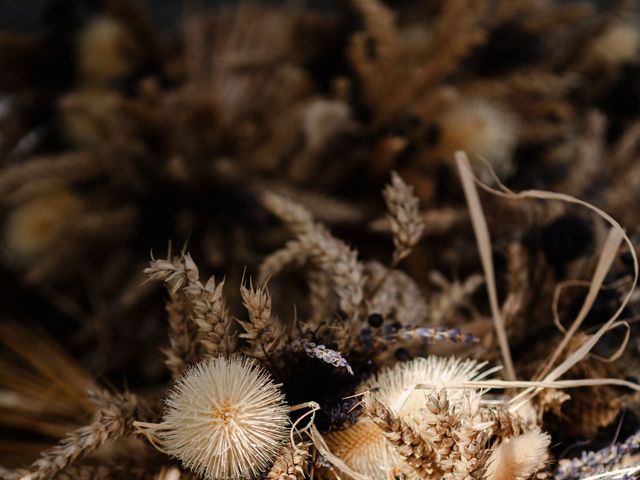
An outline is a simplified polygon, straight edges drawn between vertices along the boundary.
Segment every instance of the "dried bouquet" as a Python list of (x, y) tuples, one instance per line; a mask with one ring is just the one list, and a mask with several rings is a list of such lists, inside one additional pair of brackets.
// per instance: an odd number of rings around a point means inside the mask
[(332, 9), (240, 2), (209, 11), (187, 6), (176, 31), (161, 32), (145, 9), (125, 0), (52, 1), (38, 33), (0, 31), (0, 278), (2, 309), (0, 328), (0, 479), (203, 479), (213, 480), (408, 479), (494, 480), (636, 478), (640, 473), (640, 350), (637, 242), (640, 238), (640, 125), (634, 105), (639, 101), (640, 25), (636, 2), (616, 1), (599, 8), (590, 3), (525, 0), (346, 1)]

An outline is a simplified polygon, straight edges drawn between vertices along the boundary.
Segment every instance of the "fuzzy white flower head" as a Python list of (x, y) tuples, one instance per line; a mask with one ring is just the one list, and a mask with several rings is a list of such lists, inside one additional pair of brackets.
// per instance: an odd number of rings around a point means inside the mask
[[(480, 379), (493, 370), (481, 372), (487, 363), (469, 359), (462, 360), (455, 357), (443, 357), (431, 356), (426, 358), (419, 358), (406, 362), (399, 363), (382, 371), (363, 385), (361, 391), (372, 390), (379, 400), (398, 415), (408, 421), (417, 416), (423, 416), (427, 398), (433, 391), (422, 389), (413, 391), (408, 395), (407, 389), (422, 383), (435, 383), (434, 388), (446, 388), (448, 384)], [(464, 399), (465, 392), (461, 389), (451, 389), (446, 391), (450, 404), (460, 404)]]
[[(412, 426), (419, 428), (420, 421), (430, 414), (425, 407), (432, 390), (413, 390), (407, 395), (407, 389), (422, 383), (436, 383), (435, 388), (446, 388), (448, 384), (466, 381), (478, 380), (491, 373), (493, 369), (483, 370), (486, 364), (469, 359), (463, 360), (453, 357), (446, 358), (434, 356), (394, 364), (359, 386), (359, 391), (373, 391), (377, 399)], [(418, 479), (417, 475), (411, 467), (405, 463), (392, 446), (385, 440), (381, 431), (367, 416), (362, 415), (356, 424), (344, 430), (328, 433), (327, 441), (333, 453), (342, 459), (350, 468), (375, 480), (385, 480), (389, 478), (389, 473), (400, 474), (409, 480)], [(451, 404), (461, 404), (465, 398), (465, 392), (461, 389), (447, 389), (447, 398)]]
[(169, 454), (182, 460), (184, 466), (208, 479), (223, 480), (255, 478), (272, 464), (279, 448), (287, 437), (288, 410), (283, 394), (267, 372), (253, 360), (241, 356), (228, 358), (215, 358), (195, 365), (180, 379), (166, 401), (167, 406), (162, 430), (158, 432), (165, 448)]

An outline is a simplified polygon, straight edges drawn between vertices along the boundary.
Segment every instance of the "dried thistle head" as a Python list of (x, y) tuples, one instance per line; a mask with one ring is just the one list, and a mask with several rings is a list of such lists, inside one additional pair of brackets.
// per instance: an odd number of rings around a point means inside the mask
[(498, 175), (503, 176), (509, 173), (512, 167), (512, 154), (518, 140), (519, 126), (518, 120), (513, 114), (497, 103), (484, 98), (462, 100), (445, 112), (441, 120), (442, 135), (440, 145), (443, 154), (449, 156), (457, 149), (463, 148), (488, 160)]
[(168, 398), (163, 427), (159, 434), (168, 453), (182, 460), (185, 467), (208, 479), (222, 480), (255, 478), (269, 468), (287, 435), (288, 410), (282, 393), (267, 372), (254, 361), (245, 357), (236, 356), (228, 358), (218, 357), (195, 365), (180, 379)]
[(531, 431), (504, 441), (494, 449), (489, 459), (486, 473), (484, 478), (488, 480), (525, 480), (542, 467), (547, 459), (548, 455), (547, 451), (550, 441), (550, 435), (538, 431)]
[(381, 429), (368, 417), (364, 417), (354, 425), (346, 429), (332, 432), (326, 435), (327, 443), (333, 453), (342, 460), (352, 469), (373, 479), (382, 480), (389, 478), (389, 472), (398, 471), (411, 475), (412, 469), (404, 463), (401, 458), (390, 444), (385, 440)]
[[(430, 390), (416, 390), (412, 392), (398, 411), (394, 405), (402, 396), (406, 389), (420, 383), (431, 382), (439, 382), (444, 387), (451, 382), (468, 381), (476, 379), (482, 375), (481, 371), (485, 364), (472, 360), (461, 360), (454, 357), (444, 358), (432, 356), (425, 358), (417, 358), (411, 361), (399, 363), (382, 371), (359, 387), (359, 391), (375, 391), (375, 397), (386, 408), (411, 427), (419, 425), (424, 417), (430, 413), (425, 409)], [(388, 473), (393, 471), (400, 472), (409, 477), (416, 476), (412, 469), (385, 439), (382, 430), (368, 417), (362, 415), (356, 424), (344, 430), (328, 433), (326, 440), (333, 453), (340, 457), (349, 467), (372, 478), (382, 480), (388, 478)], [(461, 404), (466, 396), (462, 390), (448, 390), (451, 404)]]
[[(416, 390), (411, 393), (399, 409), (395, 405), (402, 396), (406, 389), (420, 383), (437, 382), (439, 388), (446, 388), (449, 383), (475, 380), (482, 376), (482, 370), (486, 363), (470, 359), (461, 360), (455, 357), (444, 357), (431, 356), (424, 358), (417, 358), (407, 362), (402, 362), (383, 370), (374, 377), (363, 384), (360, 390), (376, 390), (376, 396), (382, 403), (404, 419), (409, 420), (422, 415), (430, 390)], [(451, 404), (460, 404), (464, 399), (464, 391), (460, 389), (447, 390), (447, 398)]]

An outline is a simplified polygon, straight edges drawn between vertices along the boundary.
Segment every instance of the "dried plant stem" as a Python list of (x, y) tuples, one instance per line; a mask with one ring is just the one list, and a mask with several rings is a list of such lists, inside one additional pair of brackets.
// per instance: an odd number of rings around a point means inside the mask
[(505, 377), (509, 380), (515, 380), (516, 376), (511, 354), (503, 317), (498, 303), (491, 247), (491, 240), (479, 197), (466, 153), (459, 151), (455, 153), (456, 162), (469, 209), (485, 275), (488, 295), (493, 318), (505, 368)]
[(604, 244), (593, 278), (589, 286), (588, 293), (576, 318), (558, 346), (556, 348), (543, 369), (536, 377), (539, 379), (544, 377), (550, 370), (570, 341), (588, 314), (604, 281), (606, 274), (614, 260), (622, 240), (622, 238), (615, 229), (611, 229)]
[(105, 444), (112, 443), (127, 433), (131, 430), (134, 416), (138, 413), (138, 402), (135, 396), (128, 394), (115, 397), (105, 393), (100, 401), (106, 404), (96, 414), (94, 422), (71, 433), (57, 445), (43, 452), (40, 458), (32, 464), (34, 472), (25, 477), (25, 480), (43, 480), (51, 478), (61, 471)]
[(168, 319), (169, 341), (169, 348), (165, 349), (166, 358), (165, 363), (172, 373), (174, 378), (180, 375), (193, 358), (193, 347), (195, 344), (195, 336), (193, 329), (189, 328), (188, 307), (183, 297), (178, 293), (173, 293), (169, 292), (169, 298), (166, 304), (166, 310)]
[(171, 306), (168, 310), (169, 315), (171, 347), (167, 362), (174, 374), (193, 361), (198, 355), (213, 356), (231, 353), (234, 349), (234, 338), (229, 332), (232, 318), (226, 308), (222, 293), (224, 281), (216, 283), (213, 276), (203, 285), (199, 278), (198, 268), (189, 254), (185, 253), (179, 257), (165, 260), (153, 260), (145, 272), (150, 279), (164, 281), (171, 297)]

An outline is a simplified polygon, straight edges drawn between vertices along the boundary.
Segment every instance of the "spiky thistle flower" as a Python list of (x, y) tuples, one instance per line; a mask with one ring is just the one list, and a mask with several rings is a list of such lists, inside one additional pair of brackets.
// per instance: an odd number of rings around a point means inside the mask
[[(463, 360), (453, 357), (445, 358), (432, 356), (425, 358), (417, 358), (411, 361), (399, 363), (382, 371), (361, 385), (359, 391), (372, 391), (379, 402), (410, 427), (420, 427), (420, 422), (429, 414), (425, 408), (431, 390), (414, 390), (400, 406), (398, 402), (408, 388), (421, 383), (438, 383), (440, 389), (453, 382), (479, 380), (492, 370), (482, 371), (486, 364), (469, 359)], [(416, 473), (411, 468), (385, 439), (381, 429), (368, 417), (362, 415), (357, 423), (345, 430), (332, 432), (327, 435), (327, 442), (333, 453), (339, 457), (351, 468), (374, 479), (387, 479), (389, 472), (401, 473), (408, 478), (417, 478)], [(451, 404), (459, 404), (463, 403), (465, 392), (459, 389), (446, 390)]]
[[(413, 417), (424, 415), (424, 410), (430, 390), (416, 390), (411, 393), (401, 407), (397, 408), (396, 404), (407, 388), (422, 383), (438, 382), (438, 388), (446, 388), (449, 383), (477, 380), (484, 376), (482, 371), (487, 362), (480, 362), (470, 359), (461, 360), (455, 357), (443, 357), (432, 356), (424, 358), (417, 358), (411, 361), (399, 363), (384, 370), (363, 384), (362, 390), (373, 390), (380, 401), (401, 417), (410, 422)], [(454, 390), (447, 390), (447, 396), (450, 403), (458, 404), (463, 401), (465, 392), (459, 388)]]
[(185, 466), (207, 479), (223, 480), (255, 478), (270, 467), (287, 434), (288, 410), (283, 394), (267, 372), (256, 362), (246, 357), (235, 356), (228, 358), (218, 357), (195, 365), (180, 379), (166, 401), (167, 408), (159, 435), (168, 453), (182, 460)]

